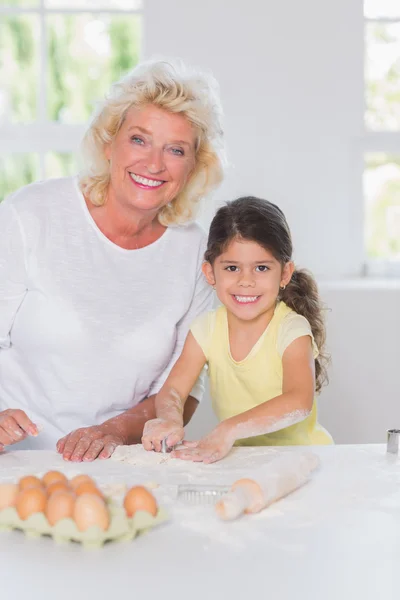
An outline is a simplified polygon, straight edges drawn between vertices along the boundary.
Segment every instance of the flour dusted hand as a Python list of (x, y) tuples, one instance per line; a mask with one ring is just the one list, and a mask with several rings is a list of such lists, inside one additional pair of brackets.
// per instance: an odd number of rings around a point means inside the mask
[(166, 446), (170, 448), (180, 443), (184, 437), (184, 429), (181, 419), (176, 421), (160, 418), (149, 420), (145, 425), (142, 440), (143, 447), (149, 451), (154, 450), (160, 453), (162, 442), (165, 438), (166, 441)]
[(77, 429), (58, 441), (56, 446), (57, 452), (63, 455), (64, 460), (77, 462), (86, 461), (92, 461), (97, 458), (104, 459), (109, 458), (112, 454), (117, 446), (124, 445), (125, 441), (123, 436), (116, 427), (113, 428), (108, 425), (101, 425)]
[(186, 441), (182, 442), (186, 449), (180, 449), (172, 453), (172, 457), (197, 462), (202, 462), (207, 465), (222, 459), (229, 453), (234, 444), (235, 440), (230, 434), (230, 430), (222, 422), (208, 435), (200, 440), (192, 442)]
[(38, 432), (37, 426), (31, 421), (24, 411), (17, 409), (7, 409), (7, 410), (0, 412), (0, 451), (4, 449), (5, 446), (11, 445), (23, 440), (29, 435), (37, 436)]

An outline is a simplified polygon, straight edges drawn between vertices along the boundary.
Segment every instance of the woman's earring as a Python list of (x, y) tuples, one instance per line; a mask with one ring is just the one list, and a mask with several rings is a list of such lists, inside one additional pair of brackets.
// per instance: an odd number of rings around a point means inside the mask
[(286, 285), (282, 285), (284, 286), (280, 286), (280, 288), (283, 292), (286, 288)]

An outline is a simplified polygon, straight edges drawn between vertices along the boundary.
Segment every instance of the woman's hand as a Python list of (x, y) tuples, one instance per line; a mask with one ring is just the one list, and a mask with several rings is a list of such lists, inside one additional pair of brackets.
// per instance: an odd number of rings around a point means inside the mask
[(4, 446), (12, 445), (23, 440), (29, 435), (37, 436), (38, 432), (37, 426), (31, 421), (24, 411), (17, 409), (7, 409), (7, 410), (0, 412), (0, 451), (4, 450)]
[(86, 461), (92, 461), (97, 458), (104, 459), (109, 458), (112, 454), (117, 446), (124, 445), (125, 440), (116, 427), (113, 428), (108, 425), (95, 426), (77, 429), (60, 439), (57, 443), (56, 448), (58, 452), (63, 455), (64, 460), (77, 462)]
[(208, 464), (215, 462), (222, 459), (229, 453), (236, 439), (232, 435), (230, 429), (222, 421), (210, 434), (198, 441), (192, 442), (184, 441), (183, 443), (186, 448), (174, 451), (171, 455), (175, 458)]
[(142, 440), (143, 447), (147, 450), (154, 450), (160, 453), (162, 442), (165, 438), (166, 442), (166, 446), (170, 448), (176, 445), (182, 441), (184, 437), (184, 430), (182, 422), (158, 418), (148, 421), (145, 425)]

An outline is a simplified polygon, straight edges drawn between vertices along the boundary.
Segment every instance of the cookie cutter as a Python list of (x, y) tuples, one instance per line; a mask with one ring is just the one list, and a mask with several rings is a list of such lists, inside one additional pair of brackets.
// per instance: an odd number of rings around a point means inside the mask
[(398, 429), (389, 429), (387, 432), (387, 453), (394, 454), (398, 454), (399, 448), (399, 444), (400, 430)]

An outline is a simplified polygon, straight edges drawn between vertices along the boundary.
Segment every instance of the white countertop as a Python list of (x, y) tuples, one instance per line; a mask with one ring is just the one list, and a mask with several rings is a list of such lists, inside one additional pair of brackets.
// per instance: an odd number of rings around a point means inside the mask
[(27, 473), (41, 473), (56, 467), (70, 475), (85, 471), (94, 476), (100, 484), (157, 482), (161, 485), (155, 492), (159, 500), (170, 512), (170, 522), (131, 542), (110, 544), (99, 550), (89, 550), (75, 544), (57, 545), (49, 538), (29, 539), (19, 532), (0, 532), (0, 600), (65, 600), (130, 598), (134, 599), (175, 600), (237, 600), (256, 598), (279, 600), (293, 599), (316, 600), (391, 600), (398, 597), (397, 574), (400, 570), (400, 462), (397, 457), (387, 456), (383, 445), (354, 445), (312, 448), (321, 457), (321, 467), (306, 486), (257, 515), (245, 517), (231, 524), (218, 521), (210, 507), (192, 507), (176, 503), (176, 485), (180, 483), (214, 483), (229, 484), (239, 477), (253, 473), (274, 455), (297, 449), (255, 448), (238, 448), (224, 461), (208, 466), (179, 462), (157, 465), (131, 465), (111, 460), (77, 464), (64, 462), (56, 453), (17, 451), (0, 454), (0, 481), (12, 481)]

